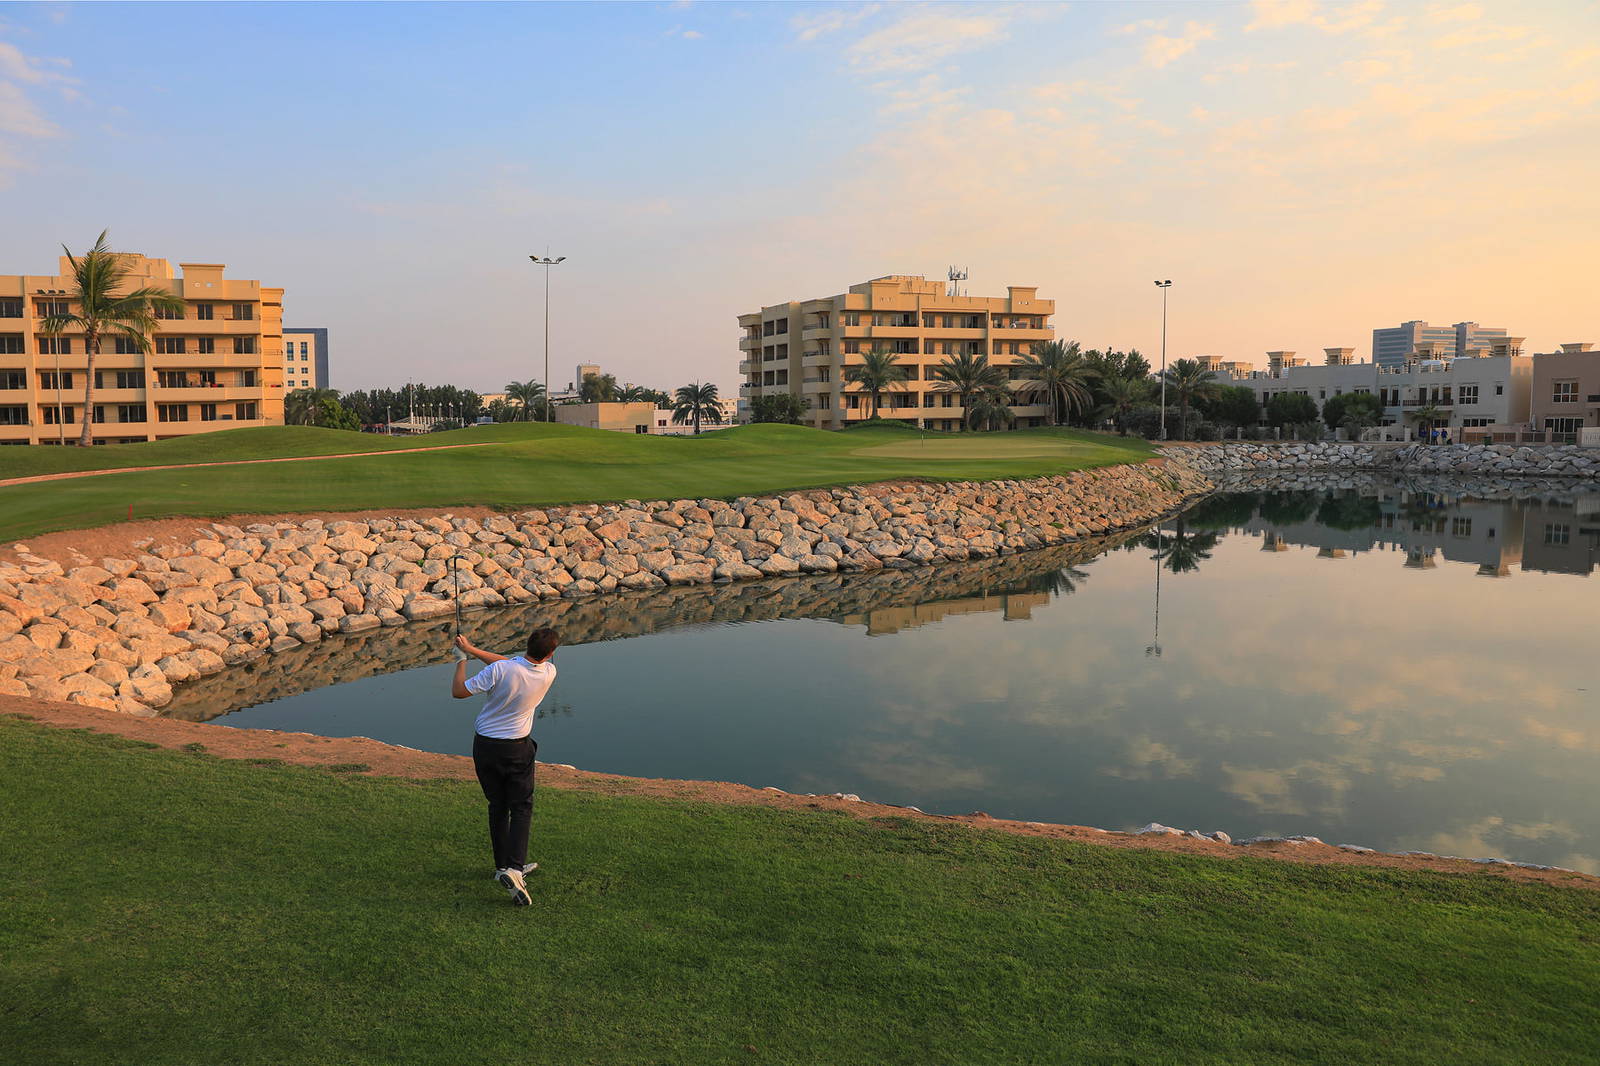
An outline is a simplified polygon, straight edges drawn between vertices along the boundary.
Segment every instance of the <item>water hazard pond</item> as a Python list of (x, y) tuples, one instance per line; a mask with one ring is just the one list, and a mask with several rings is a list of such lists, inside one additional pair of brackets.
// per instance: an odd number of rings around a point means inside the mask
[[(468, 614), (466, 628), (478, 643), (512, 652), (535, 623), (561, 629), (560, 678), (535, 728), (542, 760), (632, 776), (724, 780), (805, 793), (845, 792), (926, 810), (1132, 829), (1148, 821), (1242, 836), (1312, 834), (1333, 842), (1473, 857), (1498, 856), (1600, 873), (1600, 616), (1593, 569), (1600, 560), (1600, 496), (1495, 502), (1372, 486), (1350, 490), (1220, 494), (1148, 534), (970, 564), (663, 592)], [(430, 624), (327, 640), (182, 688), (167, 714), (229, 725), (375, 738), (426, 750), (467, 754), (478, 701), (449, 700), (448, 626)]]

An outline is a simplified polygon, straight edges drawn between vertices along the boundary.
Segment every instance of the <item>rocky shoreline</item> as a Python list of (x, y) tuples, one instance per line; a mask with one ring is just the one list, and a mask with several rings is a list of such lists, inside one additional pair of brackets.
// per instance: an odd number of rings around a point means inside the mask
[(66, 567), (17, 545), (0, 562), (0, 692), (148, 716), (173, 700), (173, 686), (319, 641), (331, 633), (354, 633), (445, 617), (455, 610), (593, 597), (621, 591), (758, 580), (806, 574), (864, 573), (1002, 556), (1079, 541), (1149, 524), (1212, 489), (1209, 478), (1184, 464), (1158, 461), (1035, 479), (972, 483), (895, 483), (722, 500), (624, 501), (474, 518), (451, 515), (324, 522), (318, 519), (199, 526), (192, 537), (135, 543), (131, 557), (105, 557)]
[(1342, 442), (1260, 442), (1232, 441), (1205, 445), (1166, 445), (1163, 454), (1209, 476), (1228, 473), (1330, 471), (1340, 472), (1371, 471), (1404, 475), (1434, 474), (1519, 479), (1600, 479), (1600, 450), (1573, 445), (1407, 445)]

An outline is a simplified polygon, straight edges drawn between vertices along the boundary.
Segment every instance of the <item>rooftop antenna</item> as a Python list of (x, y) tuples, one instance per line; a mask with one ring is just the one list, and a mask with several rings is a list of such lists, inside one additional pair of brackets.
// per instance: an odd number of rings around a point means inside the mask
[(958, 283), (968, 279), (968, 271), (964, 268), (958, 269), (952, 265), (948, 269), (947, 276), (950, 284), (947, 296), (951, 298), (964, 295)]

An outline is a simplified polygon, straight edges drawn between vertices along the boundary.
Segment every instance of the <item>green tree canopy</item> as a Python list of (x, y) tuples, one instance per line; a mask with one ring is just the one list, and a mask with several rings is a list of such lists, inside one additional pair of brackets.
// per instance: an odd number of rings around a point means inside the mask
[(684, 385), (677, 390), (672, 419), (675, 424), (692, 424), (694, 433), (699, 435), (703, 421), (719, 425), (722, 421), (722, 415), (718, 400), (718, 390), (716, 385), (711, 383)]
[(1090, 385), (1098, 376), (1081, 353), (1078, 342), (1049, 341), (1034, 345), (1032, 352), (1014, 364), (1025, 374), (1028, 381), (1037, 385), (1045, 392), (1051, 411), (1051, 425), (1060, 425), (1065, 416), (1090, 408), (1094, 399)]
[[(934, 368), (936, 391), (957, 393), (963, 411), (962, 428), (971, 428), (973, 400), (985, 390), (1005, 390), (1008, 383), (1006, 372), (998, 367), (990, 365), (986, 356), (964, 354), (948, 357)], [(995, 398), (992, 393), (988, 400)]]
[(870, 417), (878, 417), (882, 392), (897, 387), (908, 378), (906, 367), (898, 365), (898, 357), (888, 350), (875, 347), (862, 355), (862, 363), (845, 367), (844, 380), (856, 384), (861, 390), (869, 394), (871, 400)]
[(787, 393), (754, 397), (750, 403), (751, 423), (801, 424), (810, 406), (809, 400)]
[(1266, 407), (1267, 420), (1273, 427), (1314, 422), (1319, 418), (1317, 406), (1310, 396), (1302, 393), (1281, 393), (1270, 398)]
[(1218, 387), (1213, 395), (1197, 403), (1209, 419), (1220, 424), (1247, 428), (1256, 426), (1260, 420), (1261, 410), (1254, 390), (1246, 386), (1223, 385)]

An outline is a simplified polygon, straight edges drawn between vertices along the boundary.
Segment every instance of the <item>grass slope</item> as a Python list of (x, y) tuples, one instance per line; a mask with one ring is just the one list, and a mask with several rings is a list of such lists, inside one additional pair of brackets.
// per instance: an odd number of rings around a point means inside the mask
[[(0, 539), (106, 524), (125, 517), (131, 503), (136, 517), (480, 505), (504, 508), (634, 498), (727, 496), (909, 477), (955, 480), (1035, 476), (1142, 459), (1152, 453), (1143, 441), (1063, 430), (1040, 429), (1004, 434), (925, 434), (899, 426), (872, 427), (843, 435), (794, 426), (745, 426), (692, 437), (635, 436), (576, 427), (521, 424), (458, 431), (405, 440), (405, 445), (493, 442), (486, 447), (208, 469), (113, 471), (101, 476), (0, 488)], [(383, 441), (387, 438), (320, 430), (274, 428), (220, 432), (217, 450), (202, 457), (194, 439), (136, 446), (141, 464), (274, 457), (300, 449), (323, 449), (302, 454), (352, 451), (351, 442)], [(0, 477), (23, 476), (38, 460), (30, 453), (13, 462), (7, 452), (63, 452), (44, 447), (0, 449)], [(97, 456), (111, 446), (80, 453)]]
[(1, 826), (7, 857), (0, 872), (0, 1042), (8, 1061), (32, 1063), (729, 1063), (1339, 1063), (1594, 1063), (1600, 1024), (1600, 894), (1496, 880), (1126, 851), (923, 825), (543, 790), (536, 801), (534, 907), (515, 910), (487, 877), (476, 784), (360, 779), (307, 768), (229, 762), (0, 718)]

